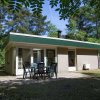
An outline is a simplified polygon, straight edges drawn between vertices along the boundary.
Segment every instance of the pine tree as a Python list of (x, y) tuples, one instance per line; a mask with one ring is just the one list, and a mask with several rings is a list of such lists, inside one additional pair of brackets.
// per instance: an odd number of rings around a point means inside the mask
[(88, 41), (93, 40), (93, 37), (95, 41), (95, 39), (99, 39), (100, 37), (100, 21), (99, 17), (98, 17), (96, 12), (94, 8), (91, 8), (90, 4), (88, 3), (86, 4), (81, 7), (80, 8), (73, 16), (70, 16), (69, 20), (69, 24), (67, 26), (68, 31), (67, 38), (82, 40)]

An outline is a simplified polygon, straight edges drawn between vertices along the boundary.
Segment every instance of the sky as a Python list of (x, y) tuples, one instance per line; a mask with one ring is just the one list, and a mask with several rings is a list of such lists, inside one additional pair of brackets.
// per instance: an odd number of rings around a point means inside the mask
[(48, 0), (45, 0), (45, 4), (43, 6), (43, 12), (42, 12), (44, 16), (46, 15), (47, 16), (47, 20), (52, 21), (50, 22), (58, 28), (58, 29), (62, 31), (62, 34), (66, 34), (66, 30), (65, 32), (67, 22), (69, 21), (65, 20), (60, 20), (59, 15), (59, 13), (52, 8), (50, 6)]

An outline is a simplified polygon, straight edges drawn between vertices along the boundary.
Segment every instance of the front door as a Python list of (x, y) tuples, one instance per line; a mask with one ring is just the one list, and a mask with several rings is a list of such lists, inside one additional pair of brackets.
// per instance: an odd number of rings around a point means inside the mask
[(75, 58), (75, 50), (69, 50), (68, 53), (68, 70), (71, 71), (75, 71), (76, 69), (76, 65), (75, 61), (76, 63)]
[(55, 50), (51, 49), (47, 49), (46, 51), (47, 59), (47, 66), (50, 66), (51, 63), (55, 62)]

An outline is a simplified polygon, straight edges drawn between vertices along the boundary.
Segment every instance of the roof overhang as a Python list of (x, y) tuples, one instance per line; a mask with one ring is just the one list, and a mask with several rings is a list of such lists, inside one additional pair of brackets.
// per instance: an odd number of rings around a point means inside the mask
[(57, 46), (61, 46), (68, 47), (66, 46), (78, 48), (93, 49), (100, 49), (100, 44), (99, 43), (95, 43), (80, 41), (67, 39), (55, 38), (41, 36), (31, 35), (19, 33), (15, 33), (11, 32), (9, 35), (9, 42), (20, 43), (26, 43), (35, 44), (39, 44), (43, 45), (41, 44), (48, 45)]

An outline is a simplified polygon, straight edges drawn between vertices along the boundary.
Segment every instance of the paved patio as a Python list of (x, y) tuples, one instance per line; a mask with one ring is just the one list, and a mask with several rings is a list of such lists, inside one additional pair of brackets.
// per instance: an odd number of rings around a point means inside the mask
[[(66, 72), (68, 73), (64, 73), (58, 74), (58, 79), (61, 78), (80, 78), (85, 77), (89, 77), (91, 76), (87, 75), (77, 72)], [(18, 80), (31, 80), (29, 79), (31, 78), (23, 79), (23, 76), (11, 76), (7, 75), (9, 76), (0, 76), (0, 81), (5, 81)], [(55, 79), (55, 77), (52, 78)], [(34, 79), (30, 79), (32, 80), (34, 80)]]
[(78, 78), (87, 77), (91, 77), (88, 75), (86, 75), (79, 72), (66, 72), (68, 73), (64, 73), (58, 74), (58, 78)]

